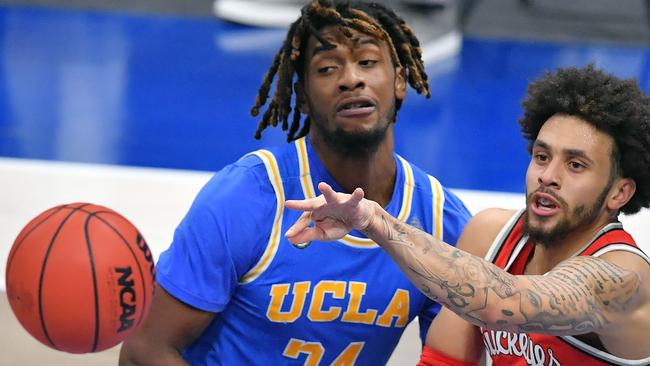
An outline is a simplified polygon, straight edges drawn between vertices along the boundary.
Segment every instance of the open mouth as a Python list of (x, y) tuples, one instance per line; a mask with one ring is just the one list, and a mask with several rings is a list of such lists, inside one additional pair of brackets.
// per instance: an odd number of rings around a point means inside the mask
[(352, 103), (347, 103), (341, 106), (339, 110), (338, 109), (339, 113), (341, 111), (353, 109), (367, 108), (374, 107), (373, 103), (367, 102), (356, 102)]
[(531, 198), (531, 205), (534, 213), (538, 215), (544, 216), (548, 216), (553, 214), (560, 210), (561, 205), (558, 201), (549, 194), (539, 193), (535, 193)]
[(370, 98), (362, 97), (356, 97), (352, 98), (347, 98), (341, 101), (338, 105), (336, 111), (341, 112), (357, 110), (366, 110), (375, 108), (375, 104)]
[(545, 209), (549, 210), (558, 207), (558, 205), (553, 201), (546, 198), (541, 197), (536, 200), (536, 202), (537, 206), (541, 209)]

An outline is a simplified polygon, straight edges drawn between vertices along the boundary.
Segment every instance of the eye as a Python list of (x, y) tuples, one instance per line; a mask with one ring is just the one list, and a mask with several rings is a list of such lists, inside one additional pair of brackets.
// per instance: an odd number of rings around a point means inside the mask
[(539, 152), (534, 154), (534, 159), (538, 162), (542, 163), (547, 162), (549, 158), (548, 155), (544, 153)]
[(325, 66), (317, 69), (317, 72), (320, 74), (328, 74), (336, 68), (333, 66)]
[(581, 163), (577, 161), (570, 161), (569, 163), (569, 167), (573, 170), (582, 170), (587, 167)]
[(372, 66), (374, 65), (379, 61), (371, 59), (367, 59), (359, 62), (360, 65), (365, 66)]

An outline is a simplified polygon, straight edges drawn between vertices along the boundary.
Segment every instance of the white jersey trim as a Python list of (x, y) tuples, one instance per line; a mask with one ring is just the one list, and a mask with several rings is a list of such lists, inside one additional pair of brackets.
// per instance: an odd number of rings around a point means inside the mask
[(493, 263), (497, 253), (504, 243), (507, 237), (513, 228), (514, 226), (525, 210), (526, 209), (520, 209), (514, 213), (514, 214), (507, 222), (500, 231), (496, 238), (494, 240), (484, 258), (487, 262)]
[(622, 229), (622, 224), (618, 222), (614, 223), (610, 223), (606, 225), (602, 228), (594, 235), (590, 241), (578, 250), (571, 256), (574, 257), (578, 256), (586, 250), (597, 240), (602, 236), (608, 232), (615, 229)]
[(606, 253), (614, 251), (625, 251), (634, 253), (638, 255), (644, 259), (650, 265), (650, 258), (644, 252), (637, 248), (627, 244), (617, 243), (613, 243), (615, 244), (610, 244), (600, 249), (592, 254), (593, 257), (598, 257)]
[(520, 239), (511, 253), (507, 263), (504, 269), (506, 271), (508, 271), (512, 265), (519, 255), (521, 251), (529, 240), (529, 235), (525, 233)]
[(573, 346), (596, 358), (600, 359), (614, 365), (629, 366), (637, 366), (646, 365), (650, 364), (650, 357), (642, 359), (635, 360), (620, 358), (600, 350), (585, 343), (572, 336), (560, 336), (558, 337), (569, 343)]

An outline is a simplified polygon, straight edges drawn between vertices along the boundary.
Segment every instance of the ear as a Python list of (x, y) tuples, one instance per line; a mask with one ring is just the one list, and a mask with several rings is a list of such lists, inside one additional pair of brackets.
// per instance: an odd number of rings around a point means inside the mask
[(294, 91), (296, 95), (296, 102), (300, 113), (307, 115), (309, 112), (309, 107), (305, 96), (304, 87), (300, 81), (298, 81), (294, 83)]
[(610, 191), (610, 194), (607, 203), (607, 208), (613, 211), (617, 211), (627, 203), (633, 196), (636, 190), (636, 185), (635, 181), (629, 178), (619, 178), (613, 185)]
[(400, 100), (404, 100), (406, 93), (406, 71), (401, 65), (395, 68), (395, 97)]

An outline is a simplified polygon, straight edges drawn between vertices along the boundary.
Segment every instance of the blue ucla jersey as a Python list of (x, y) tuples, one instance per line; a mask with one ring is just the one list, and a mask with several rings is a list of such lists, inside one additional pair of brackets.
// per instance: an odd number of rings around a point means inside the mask
[[(219, 172), (202, 190), (185, 218), (176, 231), (172, 245), (159, 257), (157, 280), (171, 295), (196, 308), (219, 313), (205, 331), (183, 354), (192, 365), (278, 365), (282, 364), (333, 365), (377, 365), (386, 363), (408, 323), (419, 315), (422, 337), (441, 306), (420, 293), (382, 249), (360, 233), (353, 232), (336, 242), (314, 242), (305, 249), (297, 249), (284, 238), (284, 233), (298, 218), (301, 212), (284, 209), (284, 200), (316, 197), (316, 183), (324, 181), (341, 190), (328, 174), (306, 137), (280, 148), (253, 152)], [(455, 243), (470, 215), (460, 200), (437, 181), (395, 154), (397, 170), (394, 192), (386, 210), (396, 217), (450, 243)]]

